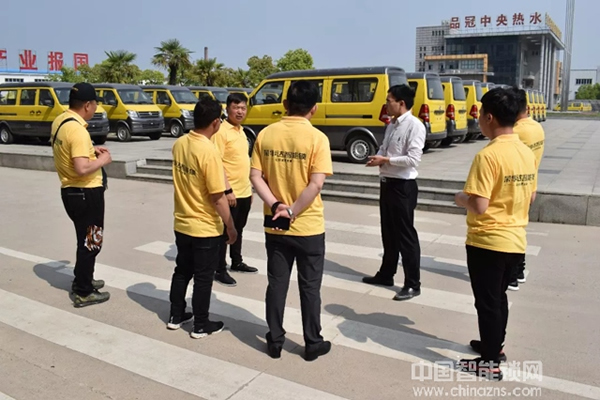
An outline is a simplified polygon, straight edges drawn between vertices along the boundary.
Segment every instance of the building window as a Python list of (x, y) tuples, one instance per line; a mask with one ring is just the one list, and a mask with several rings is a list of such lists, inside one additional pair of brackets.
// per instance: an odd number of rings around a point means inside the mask
[(48, 82), (49, 80), (50, 79), (45, 79), (40, 78), (33, 80), (36, 82)]
[(9, 83), (13, 83), (24, 82), (24, 79), (22, 78), (5, 78), (5, 82)]
[(586, 79), (580, 78), (582, 79), (576, 79), (576, 85), (590, 85), (594, 82), (593, 81), (592, 79)]

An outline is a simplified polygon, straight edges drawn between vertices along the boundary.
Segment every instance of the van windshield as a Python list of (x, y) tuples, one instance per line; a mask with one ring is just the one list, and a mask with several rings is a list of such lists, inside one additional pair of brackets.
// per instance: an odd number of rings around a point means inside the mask
[(171, 93), (177, 103), (182, 104), (195, 104), (198, 102), (198, 98), (190, 91), (178, 90), (172, 90)]
[(72, 88), (59, 88), (61, 89), (56, 88), (55, 91), (56, 94), (60, 104), (63, 105), (68, 105), (69, 103), (69, 97), (71, 89)]
[(229, 92), (225, 91), (214, 91), (212, 92), (216, 99), (218, 101), (222, 104), (226, 104), (228, 95), (229, 95)]
[(444, 93), (440, 78), (438, 77), (429, 77), (429, 75), (426, 79), (428, 91), (427, 96), (428, 94), (428, 99), (433, 100), (444, 100)]
[(121, 90), (117, 90), (117, 92), (124, 104), (153, 104), (151, 99), (149, 98), (147, 94), (140, 89), (123, 89)]
[(466, 99), (463, 82), (461, 81), (452, 81), (453, 91), (453, 96), (454, 100), (466, 100)]
[(406, 85), (408, 84), (407, 79), (405, 74), (397, 73), (392, 73), (388, 75), (389, 81), (389, 87), (391, 87), (397, 85), (402, 85), (402, 84)]
[(475, 83), (476, 96), (476, 100), (479, 102), (483, 96), (482, 85), (479, 83)]

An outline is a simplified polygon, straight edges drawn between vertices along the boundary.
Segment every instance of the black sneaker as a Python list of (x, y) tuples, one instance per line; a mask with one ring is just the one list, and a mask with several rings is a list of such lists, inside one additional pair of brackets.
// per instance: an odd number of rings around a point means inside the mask
[(306, 350), (305, 351), (305, 360), (308, 361), (314, 361), (320, 356), (326, 355), (331, 349), (331, 342), (329, 341), (325, 341), (321, 343), (320, 343), (316, 348), (310, 351)]
[(393, 278), (383, 278), (378, 271), (375, 276), (371, 277), (366, 277), (362, 278), (363, 283), (365, 283), (375, 285), (387, 286), (391, 287), (394, 286), (394, 282)]
[[(99, 290), (103, 288), (105, 285), (105, 281), (101, 280), (92, 280), (92, 285), (95, 290)], [(71, 292), (74, 293), (75, 291), (75, 282), (74, 280), (72, 281)]]
[(199, 339), (223, 331), (224, 327), (224, 323), (219, 321), (217, 322), (209, 321), (202, 325), (203, 326), (195, 327), (191, 333), (190, 331), (190, 336), (195, 339)]
[(234, 272), (243, 273), (254, 274), (258, 273), (258, 269), (254, 267), (249, 266), (243, 262), (239, 263), (241, 264), (233, 265), (231, 267), (231, 271)]
[(503, 374), (498, 364), (484, 361), (480, 358), (470, 359), (461, 359), (458, 365), (460, 369), (464, 372), (473, 373), (481, 377), (491, 380), (501, 381), (503, 378)]
[(523, 271), (521, 272), (520, 272), (517, 278), (517, 282), (520, 283), (526, 283), (526, 278), (524, 274), (524, 271)]
[(191, 322), (194, 318), (193, 313), (189, 312), (184, 312), (183, 316), (177, 317), (174, 316), (170, 316), (169, 322), (167, 324), (167, 329), (172, 330), (176, 330), (180, 329), (181, 325)]
[(91, 305), (99, 304), (108, 301), (111, 295), (107, 292), (102, 292), (94, 291), (87, 296), (81, 296), (75, 293), (73, 294), (74, 298), (73, 303), (74, 307), (79, 308)]
[(235, 279), (231, 277), (227, 271), (223, 271), (225, 272), (217, 272), (216, 271), (214, 280), (225, 286), (234, 287), (238, 284), (237, 283)]
[[(470, 342), (470, 346), (476, 353), (481, 354), (481, 341), (479, 340), (471, 340)], [(507, 357), (504, 352), (502, 347), (500, 351), (499, 357), (499, 361), (501, 362), (505, 362), (507, 361)]]
[(519, 284), (518, 280), (516, 280), (508, 284), (508, 290), (514, 291), (518, 291), (519, 289)]

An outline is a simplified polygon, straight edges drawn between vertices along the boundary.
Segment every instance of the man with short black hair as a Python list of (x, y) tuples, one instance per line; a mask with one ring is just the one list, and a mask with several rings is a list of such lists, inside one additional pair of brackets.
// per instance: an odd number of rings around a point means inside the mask
[(311, 125), (310, 120), (316, 111), (319, 97), (319, 89), (313, 82), (300, 80), (290, 84), (284, 104), (288, 114), (282, 120), (266, 127), (259, 134), (253, 149), (251, 180), (258, 194), (264, 202), (265, 228), (268, 277), (268, 286), (266, 294), (266, 318), (269, 330), (266, 336), (268, 352), (272, 358), (279, 358), (285, 338), (283, 318), (292, 267), (295, 259), (297, 265), (305, 348), (305, 360), (312, 361), (330, 352), (331, 342), (322, 340), (320, 319), (321, 305), (320, 289), (323, 275), (325, 248), (325, 232), (324, 209), (320, 193), (327, 175), (333, 175), (329, 140), (326, 135)]
[[(527, 93), (524, 89), (513, 88), (516, 93), (520, 112), (515, 125), (513, 129), (514, 133), (518, 135), (520, 140), (533, 151), (536, 158), (538, 172), (543, 155), (545, 139), (545, 134), (542, 125), (527, 115)], [(525, 270), (525, 257), (522, 262), (517, 267), (512, 274), (508, 289), (514, 291), (519, 290), (519, 283), (526, 283)]]
[(402, 257), (402, 264), (404, 272), (404, 283), (402, 288), (393, 299), (399, 301), (408, 300), (420, 294), (420, 260), (421, 256), (418, 234), (414, 226), (414, 211), (417, 205), (418, 187), (416, 180), (418, 173), (417, 168), (420, 163), (426, 136), (426, 131), (422, 122), (412, 115), (415, 93), (408, 85), (395, 85), (388, 90), (386, 109), (391, 120), (386, 129), (383, 143), (376, 156), (371, 156), (367, 166), (380, 166), (380, 219), (384, 252), (381, 267), (375, 276), (362, 278), (364, 283), (388, 286), (394, 286), (394, 276), (397, 271), (400, 253)]
[[(170, 291), (171, 310), (167, 328), (173, 330), (179, 329), (183, 323), (194, 321), (194, 326), (190, 334), (191, 338), (198, 339), (222, 331), (224, 327), (223, 322), (208, 320), (213, 278), (219, 261), (219, 251), (225, 223), (228, 240), (226, 244), (234, 243), (237, 235), (224, 192), (225, 188), (223, 166), (219, 152), (210, 140), (220, 127), (222, 107), (218, 101), (210, 98), (204, 98), (197, 103), (194, 110), (194, 130), (176, 140), (173, 146), (174, 226), (177, 250), (176, 266), (172, 279)], [(186, 292), (189, 282), (194, 279), (192, 302), (193, 313), (186, 312)]]
[(73, 303), (76, 308), (101, 303), (109, 300), (110, 296), (108, 292), (98, 292), (104, 285), (104, 281), (94, 279), (95, 260), (103, 245), (104, 212), (105, 210), (103, 173), (102, 168), (113, 161), (108, 149), (100, 146), (94, 147), (87, 129), (87, 121), (93, 118), (97, 108), (97, 97), (93, 86), (88, 83), (79, 83), (74, 85), (69, 94), (69, 109), (54, 120), (51, 130), (51, 141), (55, 168), (61, 183), (61, 196), (66, 212), (75, 225), (77, 241), (76, 263), (74, 270), (75, 277), (72, 285)]
[[(236, 241), (230, 246), (231, 266), (231, 271), (242, 273), (257, 273), (258, 269), (244, 264), (241, 252), (242, 248), (242, 234), (248, 218), (252, 202), (252, 190), (250, 180), (250, 162), (248, 141), (241, 124), (246, 117), (247, 109), (247, 98), (239, 93), (231, 93), (227, 99), (227, 120), (223, 121), (219, 130), (211, 139), (221, 156), (225, 171), (225, 182), (226, 188), (225, 193), (238, 235)], [(225, 231), (220, 249), (219, 263), (215, 276), (216, 281), (226, 286), (236, 286), (237, 282), (228, 274), (226, 261), (227, 247), (226, 240), (228, 239)]]
[(535, 156), (512, 130), (520, 110), (515, 93), (512, 89), (494, 88), (483, 96), (480, 123), (482, 134), (490, 139), (490, 143), (475, 156), (463, 191), (455, 194), (455, 201), (458, 206), (466, 208), (468, 230), (466, 243), (467, 263), (478, 316), (480, 339), (471, 341), (471, 347), (482, 356), (472, 360), (461, 360), (460, 364), (463, 369), (491, 379), (501, 380), (503, 376), (498, 364), (506, 358), (503, 349), (508, 318), (508, 304), (506, 292), (513, 269), (523, 260), (527, 244), (525, 228), (528, 223), (529, 208), (537, 189), (537, 172)]

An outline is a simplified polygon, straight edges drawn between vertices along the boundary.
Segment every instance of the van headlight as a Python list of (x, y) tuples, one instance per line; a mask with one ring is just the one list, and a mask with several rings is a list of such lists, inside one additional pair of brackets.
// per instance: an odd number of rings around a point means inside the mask
[(107, 119), (107, 112), (105, 111), (103, 112), (102, 113), (102, 119)]
[(133, 110), (127, 110), (127, 113), (129, 117), (133, 118), (137, 118), (138, 116), (138, 115), (137, 111)]
[(158, 115), (158, 116), (162, 118), (163, 116), (163, 114), (161, 110), (159, 110)]
[(186, 109), (182, 109), (181, 112), (183, 117), (186, 118), (191, 118), (191, 116), (192, 116), (190, 111)]

